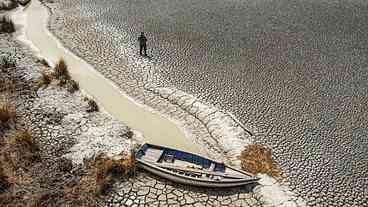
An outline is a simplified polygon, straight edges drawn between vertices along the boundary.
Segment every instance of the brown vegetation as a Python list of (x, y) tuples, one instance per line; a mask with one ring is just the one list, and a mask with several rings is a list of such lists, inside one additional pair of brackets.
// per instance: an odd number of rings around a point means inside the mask
[(6, 153), (10, 158), (11, 165), (15, 167), (15, 169), (22, 168), (26, 169), (30, 167), (32, 163), (37, 162), (40, 160), (39, 149), (31, 133), (27, 130), (17, 130), (17, 131), (13, 133), (10, 137), (7, 137), (5, 142), (7, 146), (3, 148), (3, 153)]
[(8, 1), (4, 1), (0, 3), (0, 10), (10, 10), (16, 8), (18, 6), (18, 2), (15, 0), (10, 0)]
[[(54, 68), (54, 71), (51, 73), (43, 72), (41, 77), (37, 82), (36, 88), (40, 88), (43, 86), (48, 86), (52, 81), (52, 80), (56, 79), (59, 81), (58, 84), (60, 86), (66, 86), (67, 90), (71, 93), (75, 93), (74, 92), (79, 90), (79, 84), (74, 80), (72, 80), (68, 70), (68, 68), (64, 60), (62, 59), (61, 58)], [(46, 60), (42, 59), (38, 61), (40, 62), (40, 63), (46, 66), (48, 66), (48, 64)]]
[(2, 193), (0, 190), (0, 206), (13, 206), (22, 205), (22, 197), (15, 192), (8, 188), (14, 184), (17, 186), (21, 186), (30, 184), (32, 182), (32, 178), (29, 172), (36, 162), (40, 161), (39, 149), (31, 134), (28, 130), (18, 130), (7, 136), (2, 138), (0, 146), (0, 181), (2, 188)]
[(74, 80), (69, 80), (67, 84), (67, 88), (70, 93), (74, 93), (74, 92), (79, 90), (79, 84)]
[(255, 174), (262, 173), (267, 174), (275, 178), (281, 177), (280, 176), (280, 170), (277, 164), (272, 158), (272, 154), (271, 149), (259, 144), (253, 144), (249, 145), (244, 149), (239, 157), (241, 161), (241, 165), (242, 169), (251, 173)]
[(130, 140), (134, 135), (134, 132), (130, 130), (125, 134)]
[(16, 85), (15, 81), (13, 80), (6, 79), (4, 80), (0, 79), (0, 93), (9, 94), (13, 93), (15, 91)]
[(0, 124), (4, 124), (10, 120), (14, 120), (16, 115), (16, 109), (14, 105), (12, 104), (7, 100), (0, 100)]
[(99, 111), (99, 108), (97, 104), (94, 100), (90, 99), (87, 98), (88, 107), (86, 111), (90, 113), (92, 112), (96, 112)]
[(8, 176), (6, 176), (2, 167), (2, 165), (0, 165), (0, 193), (2, 193), (6, 191), (10, 186), (10, 183), (8, 181)]
[[(16, 66), (16, 61), (9, 55), (5, 55), (7, 56), (1, 56), (0, 63), (0, 69), (5, 69), (12, 68)], [(1, 29), (1, 19), (0, 21), (0, 31)], [(1, 34), (1, 30), (0, 32)]]
[(46, 67), (50, 67), (50, 66), (46, 59), (42, 58), (40, 59), (39, 59), (36, 61)]
[(101, 154), (93, 159), (88, 160), (84, 163), (87, 169), (87, 173), (83, 176), (77, 185), (70, 188), (66, 188), (65, 192), (68, 198), (72, 200), (76, 203), (81, 206), (97, 206), (97, 197), (105, 195), (109, 192), (114, 182), (118, 179), (126, 178), (135, 174), (136, 169), (134, 156), (130, 156), (126, 158), (114, 159), (108, 157), (103, 154)]
[(18, 3), (23, 6), (25, 6), (32, 0), (17, 0)]
[(2, 16), (0, 19), (0, 34), (3, 33), (11, 33), (15, 32), (15, 26), (12, 20), (9, 18), (5, 16)]
[(37, 88), (41, 88), (43, 86), (48, 86), (54, 78), (53, 75), (46, 72), (42, 72), (41, 74), (41, 78), (37, 81)]
[(54, 70), (54, 77), (60, 80), (70, 80), (70, 76), (66, 63), (63, 59), (60, 59), (58, 63), (55, 65)]

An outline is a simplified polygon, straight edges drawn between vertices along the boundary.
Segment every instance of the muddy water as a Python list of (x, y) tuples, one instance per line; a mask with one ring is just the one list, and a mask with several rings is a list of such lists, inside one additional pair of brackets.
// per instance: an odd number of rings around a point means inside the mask
[(136, 103), (132, 99), (121, 92), (116, 86), (92, 68), (93, 67), (64, 48), (57, 39), (50, 34), (46, 28), (49, 15), (48, 10), (37, 1), (33, 1), (25, 10), (25, 24), (26, 22), (25, 33), (26, 37), (33, 45), (38, 50), (39, 54), (54, 63), (63, 58), (69, 67), (70, 72), (73, 78), (80, 84), (81, 88), (96, 99), (100, 105), (115, 117), (134, 129), (142, 132), (147, 142), (174, 147), (193, 152), (199, 153), (198, 147), (192, 144), (181, 130), (173, 122), (145, 107)]

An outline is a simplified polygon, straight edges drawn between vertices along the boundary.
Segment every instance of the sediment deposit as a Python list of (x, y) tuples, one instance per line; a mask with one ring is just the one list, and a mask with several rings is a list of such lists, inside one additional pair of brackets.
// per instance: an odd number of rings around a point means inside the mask
[[(54, 8), (50, 28), (72, 51), (86, 60), (130, 95), (143, 103), (161, 108), (163, 113), (182, 114), (181, 119), (185, 120), (186, 111), (157, 106), (158, 97), (143, 88), (174, 87), (193, 95), (199, 100), (211, 104), (224, 111), (232, 112), (243, 124), (252, 130), (254, 142), (270, 145), (293, 190), (297, 195), (305, 198), (309, 206), (366, 206), (368, 196), (364, 186), (368, 186), (367, 167), (368, 80), (367, 39), (368, 6), (366, 1), (254, 1), (137, 1), (88, 1), (61, 0), (47, 5)], [(145, 31), (149, 39), (151, 59), (142, 59), (137, 54), (136, 37), (141, 30)], [(223, 153), (223, 149), (213, 150), (209, 154)], [(197, 128), (207, 129), (200, 120)], [(206, 137), (208, 133), (203, 132), (196, 137)], [(189, 116), (186, 120), (197, 120)]]

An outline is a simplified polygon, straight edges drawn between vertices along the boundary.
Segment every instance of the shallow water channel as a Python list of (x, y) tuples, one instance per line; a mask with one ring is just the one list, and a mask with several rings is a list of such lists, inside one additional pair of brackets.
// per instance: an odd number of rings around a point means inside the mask
[(146, 107), (137, 103), (131, 98), (126, 95), (116, 86), (110, 81), (104, 77), (89, 64), (66, 49), (61, 44), (47, 29), (47, 25), (49, 14), (47, 9), (38, 1), (32, 1), (28, 7), (24, 10), (25, 20), (25, 37), (37, 48), (39, 55), (54, 63), (63, 58), (67, 64), (72, 77), (78, 82), (84, 91), (95, 99), (102, 107), (119, 120), (125, 123), (130, 127), (141, 132), (145, 138), (145, 141), (156, 144), (168, 146), (177, 148), (192, 152), (199, 153), (199, 149), (187, 138), (182, 130), (178, 128), (175, 123)]

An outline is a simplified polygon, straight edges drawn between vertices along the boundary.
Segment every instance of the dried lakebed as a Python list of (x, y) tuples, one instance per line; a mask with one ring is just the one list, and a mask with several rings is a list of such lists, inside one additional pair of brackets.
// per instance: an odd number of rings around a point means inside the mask
[[(173, 205), (208, 206), (305, 206), (303, 200), (290, 192), (287, 186), (281, 185), (268, 176), (263, 176), (260, 185), (243, 188), (238, 188), (231, 190), (222, 190), (200, 189), (178, 185), (146, 174), (142, 172), (134, 179), (128, 182), (118, 183), (111, 194), (111, 199), (106, 200), (106, 205), (113, 206), (158, 206)], [(72, 159), (75, 164), (81, 163), (84, 158), (92, 156), (100, 151), (115, 154), (121, 150), (126, 151), (130, 141), (124, 134), (128, 131), (126, 127), (109, 118), (104, 120), (94, 119), (91, 126), (84, 121), (85, 116), (75, 109), (82, 103), (67, 98), (65, 91), (57, 91), (54, 87), (39, 92), (40, 99), (37, 107), (50, 103), (50, 107), (43, 110), (58, 110), (63, 116), (54, 117), (58, 120), (53, 124), (54, 118), (50, 121), (42, 122), (34, 128), (40, 128), (44, 132), (52, 132), (37, 134), (43, 144), (42, 149), (47, 151), (57, 145), (61, 146), (57, 150), (57, 154), (50, 154), (58, 157), (63, 156)], [(170, 110), (168, 115), (178, 116), (177, 118), (186, 118), (189, 127), (193, 127), (193, 134), (199, 138), (198, 142), (207, 146), (208, 152), (215, 156), (227, 158), (227, 162), (237, 165), (236, 157), (243, 146), (251, 141), (249, 132), (232, 116), (213, 107), (207, 106), (201, 103), (193, 97), (177, 90), (161, 88), (149, 88), (145, 87), (144, 91), (148, 92), (158, 100), (151, 102), (156, 107), (164, 111)], [(40, 53), (36, 42), (28, 40), (31, 24), (29, 20), (34, 19), (22, 10), (18, 10), (13, 16), (18, 29), (22, 29), (17, 34), (19, 39)], [(62, 47), (58, 46), (49, 49), (52, 54)], [(53, 126), (49, 131), (44, 129), (50, 122)], [(94, 121), (101, 122), (101, 128), (97, 127)], [(38, 35), (45, 32), (40, 26), (41, 30), (37, 30)], [(71, 69), (73, 77), (78, 77), (75, 73), (75, 69)], [(41, 54), (48, 58), (47, 53), (42, 53), (43, 48), (41, 46)], [(38, 15), (43, 16), (41, 10), (36, 10)], [(225, 133), (233, 140), (226, 139)], [(61, 56), (51, 56), (51, 60)], [(32, 2), (30, 8), (38, 2)], [(111, 125), (110, 129), (104, 124)], [(59, 137), (58, 133), (62, 134), (67, 133)], [(100, 131), (105, 127), (109, 129)], [(69, 98), (81, 98), (75, 96)], [(34, 116), (38, 116), (36, 110)], [(196, 121), (198, 125), (191, 123)], [(69, 143), (68, 138), (73, 141)]]
[[(60, 0), (48, 5), (54, 8), (50, 28), (71, 50), (86, 60), (130, 95), (148, 104), (156, 103), (156, 98), (141, 88), (145, 87), (153, 91), (174, 86), (188, 93), (196, 95), (197, 99), (212, 103), (224, 111), (231, 111), (254, 134), (253, 141), (267, 144), (271, 146), (279, 163), (288, 176), (291, 187), (296, 194), (305, 198), (309, 206), (366, 206), (368, 196), (364, 186), (368, 185), (367, 165), (368, 69), (366, 40), (368, 13), (367, 1), (311, 1), (303, 0), (292, 2), (284, 0), (274, 1), (243, 0), (239, 1), (150, 1), (142, 0), (133, 2), (129, 1)], [(144, 28), (150, 40), (152, 60), (140, 59), (136, 51), (136, 36)], [(186, 96), (175, 96), (180, 93), (163, 95), (172, 102), (185, 103)], [(220, 153), (227, 153), (216, 143), (207, 143), (208, 148), (215, 149)], [(178, 110), (173, 108), (171, 113), (176, 114)], [(213, 113), (207, 116), (210, 120)]]
[[(137, 130), (141, 131), (146, 137), (147, 141), (158, 144), (165, 142), (167, 145), (181, 148), (198, 153), (199, 149), (195, 146), (187, 143), (185, 136), (175, 124), (156, 113), (152, 112), (153, 110), (136, 103), (129, 97), (125, 95), (114, 85), (97, 72), (87, 63), (66, 50), (52, 35), (47, 32), (46, 27), (48, 19), (48, 10), (42, 6), (40, 2), (37, 1), (30, 4), (24, 13), (17, 15), (23, 17), (18, 19), (26, 22), (25, 34), (23, 39), (30, 40), (32, 47), (36, 48), (40, 56), (44, 57), (53, 63), (57, 62), (61, 57), (65, 60), (70, 69), (71, 74), (73, 77), (87, 93), (97, 99), (100, 104), (108, 111), (125, 123)], [(34, 22), (40, 23), (35, 26)]]

